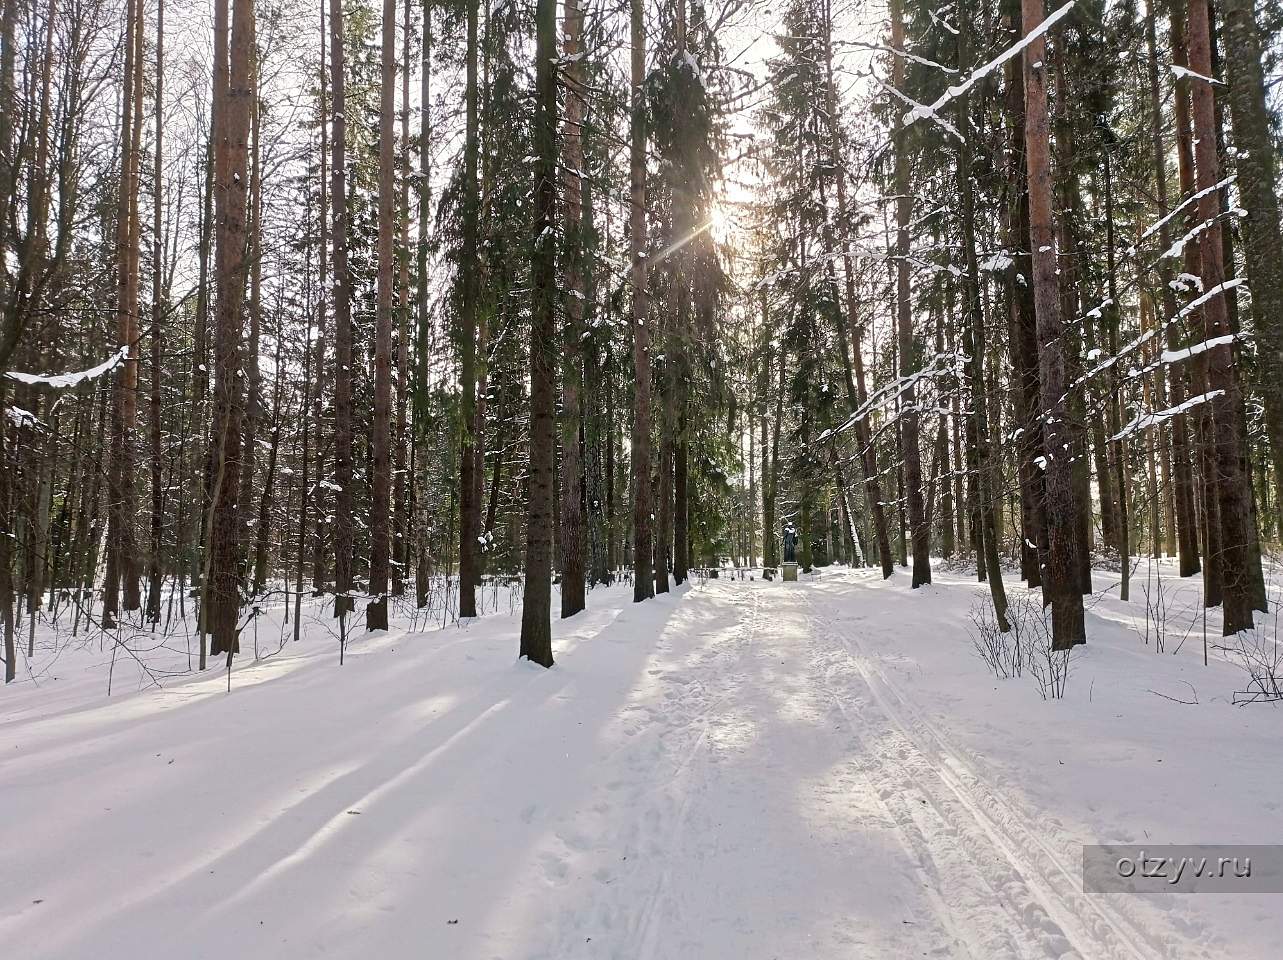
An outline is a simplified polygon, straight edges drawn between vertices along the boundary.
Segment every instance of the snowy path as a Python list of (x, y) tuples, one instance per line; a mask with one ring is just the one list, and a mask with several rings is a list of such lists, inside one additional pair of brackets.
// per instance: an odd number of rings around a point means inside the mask
[[(965, 609), (975, 587), (964, 582), (914, 594), (860, 572), (795, 585), (718, 581), (643, 605), (630, 604), (624, 589), (593, 593), (590, 611), (556, 628), (557, 667), (550, 673), (512, 661), (516, 621), (489, 617), (465, 630), (359, 639), (341, 671), (326, 650), (241, 667), (228, 697), (222, 676), (181, 683), (163, 692), (42, 709), (38, 691), (0, 715), (0, 790), (7, 835), (0, 847), (0, 940), (25, 957), (407, 957), (449, 960), (909, 958), (1136, 960), (1211, 956), (1204, 919), (1135, 898), (1084, 897), (1075, 852), (1090, 833), (1056, 817), (994, 759), (972, 756), (914, 685), (923, 668), (898, 650), (944, 642), (966, 663)], [(1059, 722), (1044, 703), (1028, 714)]]
[[(606, 786), (590, 809), (601, 821), (594, 829), (576, 815), (577, 836), (567, 852), (576, 877), (591, 875), (549, 924), (559, 934), (543, 957), (963, 957), (987, 960), (1062, 957), (1141, 959), (1168, 955), (1157, 936), (1081, 894), (1080, 875), (1037, 838), (1047, 825), (1030, 822), (980, 781), (937, 731), (919, 716), (862, 650), (857, 636), (869, 625), (835, 620), (832, 610), (859, 605), (850, 583), (793, 587), (713, 581), (694, 599), (709, 612), (703, 630), (666, 632), (648, 673), (654, 682), (637, 689), (620, 718), (630, 739), (608, 762), (631, 775)], [(548, 882), (559, 883), (568, 871), (566, 858), (553, 854)], [(652, 865), (621, 869), (639, 857)], [(629, 825), (619, 831), (620, 806)]]

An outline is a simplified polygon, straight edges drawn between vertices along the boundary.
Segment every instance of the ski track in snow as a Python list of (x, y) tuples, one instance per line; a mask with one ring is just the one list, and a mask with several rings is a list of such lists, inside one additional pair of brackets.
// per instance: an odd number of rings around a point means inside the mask
[(835, 644), (824, 656), (832, 659), (825, 671), (834, 702), (865, 749), (861, 753), (867, 778), (883, 785), (879, 790), (911, 850), (927, 864), (939, 888), (948, 888), (964, 917), (960, 935), (979, 939), (966, 945), (970, 956), (1000, 958), (1114, 958), (1132, 960), (1175, 955), (1172, 939), (1133, 919), (1124, 919), (1100, 899), (1083, 895), (1078, 865), (1066, 865), (1042, 837), (1053, 833), (1061, 841), (1060, 822), (1051, 816), (1035, 821), (1004, 796), (1002, 788), (983, 781), (941, 731), (922, 716), (859, 645), (858, 630), (840, 631), (831, 619), (815, 615), (816, 633)]
[(639, 606), (627, 602), (628, 587), (593, 593), (589, 611), (555, 627), (556, 669), (504, 662), (515, 646), (515, 618), (491, 617), (458, 632), (357, 638), (341, 673), (331, 660), (265, 661), (238, 669), (231, 697), (221, 694), (223, 675), (199, 678), (164, 691), (41, 711), (38, 691), (0, 717), (0, 791), (17, 834), (0, 846), (0, 938), (22, 957), (408, 957), (449, 960), (652, 960), (936, 957), (964, 960), (1139, 960), (1213, 956), (1203, 924), (1144, 898), (1085, 896), (1075, 856), (1085, 827), (1061, 822), (1000, 768), (970, 755), (906, 686), (894, 653), (870, 644), (888, 633), (908, 644), (923, 631), (964, 630), (931, 601), (960, 584), (908, 593), (865, 572), (838, 572), (799, 585), (715, 579)]

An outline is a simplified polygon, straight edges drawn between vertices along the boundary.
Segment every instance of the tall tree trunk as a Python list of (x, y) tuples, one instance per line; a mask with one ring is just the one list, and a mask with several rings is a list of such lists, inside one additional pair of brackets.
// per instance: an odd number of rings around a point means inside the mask
[[(1129, 479), (1127, 475), (1127, 438), (1121, 435), (1122, 413), (1121, 385), (1118, 375), (1118, 364), (1110, 367), (1110, 400), (1109, 405), (1110, 435), (1118, 439), (1113, 461), (1117, 493), (1118, 548), (1121, 562), (1120, 573), (1120, 599), (1127, 602), (1130, 598), (1130, 557), (1131, 553), (1129, 503)], [(1108, 307), (1105, 314), (1109, 355), (1116, 358), (1119, 353), (1120, 312), (1116, 273), (1114, 213), (1111, 156), (1114, 139), (1113, 133), (1107, 127), (1103, 132), (1105, 137), (1104, 158), (1105, 201)]]
[(1252, 296), (1252, 312), (1260, 354), (1258, 363), (1263, 375), (1259, 386), (1265, 405), (1265, 422), (1273, 458), (1276, 510), (1283, 506), (1283, 378), (1277, 375), (1283, 368), (1283, 238), (1280, 231), (1280, 209), (1275, 191), (1277, 170), (1263, 75), (1261, 35), (1252, 0), (1223, 0), (1226, 47), (1235, 52), (1226, 59), (1229, 75), (1229, 101), (1232, 113), (1238, 175), (1237, 186), (1248, 213), (1242, 222), (1247, 273)]
[(108, 525), (108, 559), (104, 592), (103, 627), (111, 629), (120, 610), (138, 609), (138, 566), (134, 484), (135, 462), (133, 450), (138, 376), (137, 213), (139, 139), (142, 119), (141, 64), (143, 17), (142, 0), (132, 0), (127, 4), (124, 77), (122, 87), (120, 180), (116, 218), (117, 282), (116, 324), (117, 344), (126, 350), (126, 357), (117, 374), (115, 400), (113, 404)]
[(651, 471), (651, 390), (647, 231), (645, 200), (646, 172), (645, 29), (643, 0), (630, 0), (631, 76), (631, 125), (630, 166), (632, 317), (634, 384), (634, 405), (631, 435), (631, 455), (634, 543), (633, 556), (634, 578), (634, 603), (654, 596), (652, 557), (653, 553)]
[(157, 0), (154, 87), (155, 99), (153, 175), (151, 347), (150, 443), (151, 471), (151, 534), (148, 564), (147, 621), (158, 623), (161, 615), (162, 565), (162, 546), (164, 526), (162, 463), (162, 337), (163, 241), (162, 216), (164, 153), (163, 121), (164, 61), (164, 0)]
[(366, 607), (366, 626), (368, 630), (386, 630), (388, 626), (387, 592), (389, 583), (391, 540), (390, 519), (391, 475), (391, 386), (392, 316), (394, 289), (393, 219), (395, 211), (395, 160), (394, 145), (396, 57), (396, 0), (383, 0), (379, 154), (378, 225), (377, 248), (377, 299), (374, 358), (373, 460), (372, 464), (370, 528), (371, 543), (369, 592), (373, 598)]
[[(301, 613), (310, 515), (312, 478), (311, 441), (313, 429), (319, 430), (319, 418), (312, 419), (309, 415), (312, 399), (314, 371), (312, 343), (313, 329), (317, 329), (317, 343), (323, 339), (325, 288), (327, 188), (325, 174), (326, 120), (324, 102), (325, 98), (324, 9), (322, 5), (322, 42), (320, 80), (321, 145), (320, 154), (321, 178), (321, 200), (318, 222), (319, 243), (318, 247), (319, 267), (318, 271), (316, 325), (311, 310), (308, 310), (305, 331), (303, 391), (301, 403), (300, 446), (301, 470), (296, 555), (295, 593), (293, 598), (294, 642), (299, 641), (301, 634)], [(309, 216), (308, 243), (310, 248), (312, 235)]]
[[(1171, 449), (1174, 510), (1180, 577), (1188, 577), (1200, 572), (1194, 487), (1187, 417), (1182, 412), (1168, 422)], [(1171, 247), (1170, 228), (1167, 223), (1168, 209), (1166, 150), (1164, 143), (1154, 5), (1156, 0), (1148, 0), (1149, 8), (1146, 19), (1146, 32), (1152, 147), (1159, 227), (1159, 245), (1164, 251)], [(1170, 261), (1165, 256), (1158, 264), (1166, 344), (1169, 350), (1176, 351), (1179, 347), (1179, 331), (1174, 319), (1178, 310)], [(1169, 385), (1168, 402), (1172, 408), (1179, 408), (1186, 398), (1187, 373), (1184, 364), (1175, 364), (1165, 373)]]
[[(1033, 275), (1029, 234), (1030, 212), (1025, 150), (1025, 112), (1023, 66), (1018, 59), (1009, 62), (1006, 69), (1008, 88), (1006, 106), (1011, 128), (1009, 177), (1011, 184), (1009, 243), (1013, 251), (1013, 263), (1007, 280), (1012, 321), (1011, 351), (1015, 380), (1015, 405), (1021, 431), (1016, 447), (1021, 503), (1021, 541), (1022, 575), (1030, 589), (1042, 586), (1042, 566), (1047, 547), (1044, 508), (1044, 477), (1035, 460), (1042, 448), (1036, 311), (1031, 280)], [(1004, 0), (1006, 18), (1014, 32), (1019, 28), (1021, 17), (1019, 0)]]
[[(896, 322), (901, 377), (910, 378), (918, 372), (919, 354), (913, 333), (910, 282), (910, 221), (912, 210), (909, 163), (910, 159), (906, 132), (898, 119), (895, 126), (902, 128), (894, 133), (895, 151), (893, 180), (896, 197)], [(904, 406), (900, 417), (903, 446), (905, 491), (913, 560), (911, 586), (915, 588), (931, 582), (930, 549), (930, 528), (925, 516), (916, 387), (910, 381), (903, 389)], [(905, 48), (905, 33), (900, 0), (890, 0), (892, 46), (898, 50)], [(897, 90), (905, 91), (905, 57), (894, 56), (891, 81)]]
[[(964, 268), (964, 313), (968, 320), (963, 333), (963, 349), (970, 359), (968, 375), (971, 383), (971, 402), (973, 410), (968, 422), (975, 427), (968, 430), (974, 439), (978, 502), (975, 514), (979, 529), (973, 528), (973, 536), (977, 535), (977, 566), (988, 582), (997, 620), (1004, 633), (1008, 628), (1006, 614), (1008, 604), (999, 560), (998, 527), (995, 511), (999, 495), (997, 468), (991, 448), (987, 395), (984, 373), (985, 327), (976, 250), (974, 182), (972, 174), (972, 146), (967, 136), (958, 145), (957, 180), (960, 199)], [(959, 23), (958, 46), (959, 64), (965, 66), (971, 58), (971, 24), (964, 20)], [(970, 94), (960, 97), (959, 112), (969, 130), (972, 125)]]
[[(252, 0), (233, 0), (227, 88), (214, 90), (220, 102), (216, 147), (217, 190), (223, 199), (217, 232), (217, 319), (215, 357), (215, 412), (217, 459), (212, 498), (207, 622), (211, 633), (211, 654), (225, 653), (230, 667), (232, 655), (239, 651), (237, 623), (240, 604), (237, 573), (239, 540), (237, 502), (241, 447), (242, 392), (239, 386), (243, 327), (242, 313), (247, 275), (247, 227), (248, 147), (253, 95), (252, 63), (255, 30)], [(226, 19), (225, 0), (216, 5)]]
[(407, 468), (408, 444), (409, 359), (409, 226), (411, 218), (409, 194), (410, 174), (410, 149), (409, 114), (410, 109), (411, 1), (403, 0), (400, 128), (401, 148), (399, 163), (400, 182), (398, 211), (400, 246), (397, 283), (396, 396), (396, 420), (393, 465), (393, 523), (391, 537), (391, 555), (393, 559), (391, 594), (399, 598), (404, 592), (405, 575), (409, 567), (408, 515), (409, 505), (409, 472)]
[(560, 523), (561, 539), (561, 617), (571, 617), (585, 608), (585, 541), (580, 436), (583, 414), (580, 390), (583, 379), (584, 316), (588, 297), (588, 261), (584, 252), (583, 211), (583, 165), (582, 129), (586, 118), (585, 83), (582, 42), (584, 17), (577, 0), (565, 0), (563, 23), (563, 47), (566, 114), (563, 123), (564, 161), (561, 171), (565, 213), (565, 321), (562, 352), (561, 483)]
[[(215, 190), (215, 131), (211, 125), (206, 143), (198, 251), (198, 285), (193, 334), (192, 383), (192, 419), (190, 432), (192, 436), (213, 436), (207, 409), (209, 378), (208, 360), (210, 303), (209, 272), (212, 254), (215, 215), (213, 197)], [(215, 442), (206, 443), (205, 457), (192, 456), (187, 479), (187, 502), (192, 505), (199, 504), (199, 509), (192, 509), (193, 529), (183, 533), (184, 542), (191, 541), (190, 553), (186, 560), (193, 583), (199, 583), (204, 591), (202, 574), (209, 545), (205, 535), (208, 525), (208, 513), (211, 504), (207, 482), (212, 472), (208, 467), (215, 455)], [(205, 616), (198, 614), (198, 668), (203, 671), (207, 665), (207, 642)], [(219, 98), (214, 98), (215, 108)]]
[(413, 480), (412, 495), (415, 505), (413, 510), (416, 594), (416, 607), (421, 609), (428, 604), (431, 569), (429, 546), (428, 499), (423, 464), (427, 458), (427, 372), (430, 326), (428, 270), (429, 227), (431, 219), (431, 90), (432, 0), (423, 0), (423, 30), (420, 87), (421, 108), (419, 137), (420, 161), (417, 193), (418, 235), (416, 249), (416, 310), (415, 377), (413, 410), (414, 458), (417, 462)]
[(352, 415), (353, 350), (351, 320), (351, 284), (348, 260), (347, 149), (344, 0), (330, 0), (330, 75), (332, 128), (331, 133), (330, 191), (333, 288), (333, 309), (335, 329), (334, 436), (334, 526), (333, 539), (335, 586), (335, 613), (341, 620), (341, 633), (346, 629), (344, 617), (353, 609), (351, 594), (353, 580), (352, 455), (353, 430)]
[(556, 355), (556, 246), (555, 237), (557, 165), (556, 130), (557, 117), (555, 61), (556, 49), (556, 0), (537, 0), (536, 12), (535, 163), (534, 212), (532, 244), (532, 297), (530, 355), (530, 442), (526, 524), (525, 582), (519, 656), (546, 667), (552, 667), (551, 621), (552, 529), (554, 490)]
[[(1046, 42), (1040, 35), (1024, 51), (1026, 103), (1026, 157), (1031, 218), (1030, 228), (1040, 368), (1041, 409), (1044, 416), (1045, 509), (1048, 537), (1048, 556), (1044, 574), (1045, 594), (1052, 605), (1053, 647), (1061, 651), (1085, 640), (1084, 612), (1078, 572), (1078, 510), (1074, 493), (1072, 465), (1068, 452), (1072, 441), (1067, 427), (1064, 325), (1061, 317), (1054, 245), (1046, 74), (1045, 70)], [(1026, 35), (1041, 24), (1044, 18), (1043, 0), (1022, 0), (1023, 28)]]
[[(1211, 405), (1203, 402), (1196, 412), (1197, 459), (1199, 467), (1199, 481), (1196, 493), (1203, 538), (1204, 605), (1219, 606), (1222, 598), (1220, 527), (1215, 489), (1215, 453), (1212, 438)], [(1182, 195), (1188, 199), (1196, 192), (1194, 163), (1193, 132), (1190, 114), (1189, 79), (1178, 79), (1175, 85), (1174, 111), (1179, 179)], [(1189, 68), (1186, 38), (1186, 25), (1178, 2), (1170, 6), (1170, 40), (1173, 66)], [(1193, 358), (1190, 372), (1195, 396), (1205, 396), (1208, 390), (1207, 356), (1204, 352)], [(1183, 246), (1183, 273), (1189, 277), (1201, 277), (1201, 244), (1186, 241)], [(1191, 204), (1185, 218), (1187, 228), (1192, 231), (1199, 222), (1199, 210), (1196, 204)], [(1201, 309), (1191, 316), (1191, 330), (1202, 326)], [(1196, 295), (1196, 291), (1182, 277), (1184, 286)]]
[[(1219, 393), (1211, 400), (1215, 458), (1215, 482), (1220, 518), (1224, 632), (1226, 636), (1252, 627), (1253, 591), (1250, 550), (1252, 509), (1250, 484), (1243, 470), (1242, 437), (1237, 413), (1241, 398), (1231, 345), (1223, 344), (1208, 350), (1208, 388)], [(1220, 162), (1217, 153), (1214, 93), (1211, 84), (1195, 78), (1191, 91), (1197, 183), (1201, 196), (1198, 203), (1199, 216), (1207, 226), (1199, 238), (1204, 292), (1214, 292), (1224, 281), (1219, 195), (1214, 188), (1220, 178)], [(1204, 77), (1211, 76), (1210, 28), (1206, 0), (1189, 0), (1189, 69)], [(1228, 335), (1231, 331), (1224, 295), (1212, 296), (1203, 307), (1204, 333), (1207, 340)]]
[(259, 443), (259, 429), (263, 419), (262, 377), (259, 361), (262, 327), (262, 249), (261, 238), (262, 182), (260, 123), (257, 95), (257, 50), (251, 52), (251, 81), (254, 91), (251, 101), (248, 220), (249, 289), (247, 311), (249, 322), (249, 338), (241, 345), (245, 355), (242, 361), (246, 392), (242, 426), (243, 434), (240, 472), (238, 478), (238, 568), (243, 582), (253, 527), (251, 516)]
[(479, 561), (480, 503), (477, 475), (477, 443), (484, 440), (476, 435), (477, 332), (479, 307), (478, 260), (478, 239), (480, 206), (478, 192), (478, 0), (468, 0), (467, 23), (466, 107), (462, 204), (462, 262), (470, 267), (462, 271), (459, 344), (460, 350), (460, 418), (462, 431), (459, 478), (459, 617), (477, 616), (476, 599)]

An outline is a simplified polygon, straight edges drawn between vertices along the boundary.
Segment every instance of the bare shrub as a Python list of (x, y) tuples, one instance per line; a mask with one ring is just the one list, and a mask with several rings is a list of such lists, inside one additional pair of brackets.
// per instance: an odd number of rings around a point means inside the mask
[(1193, 604), (1178, 604), (1175, 610), (1169, 595), (1172, 591), (1164, 582), (1161, 564), (1151, 563), (1141, 587), (1145, 605), (1145, 618), (1142, 626), (1138, 623), (1134, 630), (1148, 647), (1152, 641), (1155, 653), (1165, 653), (1170, 643), (1176, 643), (1172, 653), (1178, 653), (1193, 631), (1198, 619), (1196, 612), (1201, 603), (1201, 590)]
[(1027, 595), (1014, 598), (1008, 607), (1007, 616), (1016, 637), (1013, 645), (1023, 652), (1023, 665), (1044, 700), (1063, 698), (1071, 670), (1073, 648), (1066, 650), (1053, 650), (1051, 615), (1050, 610)]
[(1228, 659), (1241, 665), (1248, 677), (1247, 690), (1234, 692), (1233, 702), (1242, 705), (1261, 701), (1272, 702), (1283, 702), (1283, 638), (1279, 630), (1281, 624), (1278, 598), (1271, 605), (1272, 614), (1267, 617), (1259, 619), (1251, 630), (1244, 630), (1227, 639), (1226, 644), (1221, 648)]
[(1006, 613), (1011, 629), (1005, 633), (1000, 630), (989, 599), (975, 601), (969, 613), (970, 627), (968, 631), (975, 653), (998, 680), (1029, 675), (1043, 700), (1063, 699), (1071, 671), (1073, 650), (1053, 650), (1051, 614), (1034, 596), (1025, 595), (1011, 598)]
[(1020, 633), (1014, 629), (1004, 633), (1000, 628), (991, 603), (987, 598), (973, 604), (969, 616), (972, 626), (968, 631), (977, 654), (998, 680), (1021, 676), (1023, 668), (1023, 653)]

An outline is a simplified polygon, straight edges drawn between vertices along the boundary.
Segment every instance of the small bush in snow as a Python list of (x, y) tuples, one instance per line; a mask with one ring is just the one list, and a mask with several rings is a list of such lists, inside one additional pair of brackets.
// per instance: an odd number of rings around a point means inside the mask
[(1020, 634), (1014, 629), (1005, 633), (1000, 630), (991, 602), (985, 599), (976, 601), (970, 612), (972, 627), (969, 631), (975, 651), (998, 680), (1021, 676), (1023, 667), (1023, 654)]
[(1152, 640), (1155, 653), (1165, 653), (1169, 644), (1174, 643), (1173, 653), (1178, 653), (1193, 631), (1198, 620), (1197, 612), (1201, 607), (1201, 590), (1191, 603), (1182, 604), (1179, 609), (1173, 610), (1170, 596), (1180, 596), (1170, 585), (1164, 583), (1161, 564), (1151, 563), (1141, 588), (1145, 604), (1145, 618), (1142, 624), (1138, 621), (1134, 630), (1148, 647)]
[(1019, 637), (1018, 644), (1024, 650), (1025, 670), (1033, 680), (1043, 700), (1062, 699), (1070, 672), (1073, 650), (1054, 650), (1052, 640), (1051, 610), (1027, 596), (1019, 596), (1010, 603), (1007, 613), (1013, 632)]
[(1267, 618), (1259, 619), (1251, 630), (1244, 630), (1228, 639), (1223, 649), (1228, 658), (1240, 664), (1249, 678), (1246, 690), (1235, 692), (1234, 703), (1245, 704), (1260, 701), (1283, 702), (1283, 649), (1278, 598), (1271, 604), (1272, 614)]
[(1070, 672), (1072, 651), (1053, 651), (1050, 611), (1029, 597), (1020, 596), (1013, 599), (1006, 610), (1011, 629), (1005, 633), (1000, 630), (991, 604), (987, 599), (978, 601), (971, 609), (970, 618), (972, 626), (969, 632), (975, 651), (996, 678), (1005, 679), (1030, 675), (1043, 700), (1063, 698)]

